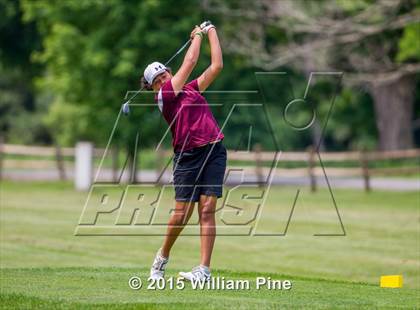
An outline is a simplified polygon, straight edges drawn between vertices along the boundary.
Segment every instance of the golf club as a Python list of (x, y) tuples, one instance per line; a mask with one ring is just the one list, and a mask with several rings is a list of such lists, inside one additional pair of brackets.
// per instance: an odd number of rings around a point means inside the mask
[[(143, 87), (136, 92), (136, 93), (132, 95), (132, 97), (127, 100), (123, 105), (122, 108), (122, 112), (125, 114), (123, 115), (127, 115), (131, 112), (130, 111), (129, 105), (131, 101), (132, 100), (143, 90)], [(178, 55), (188, 46), (192, 39), (191, 38), (181, 46), (175, 54), (166, 61), (166, 63), (164, 63), (165, 67)], [(211, 21), (206, 21), (202, 23), (201, 26), (202, 29), (208, 25), (211, 24)]]

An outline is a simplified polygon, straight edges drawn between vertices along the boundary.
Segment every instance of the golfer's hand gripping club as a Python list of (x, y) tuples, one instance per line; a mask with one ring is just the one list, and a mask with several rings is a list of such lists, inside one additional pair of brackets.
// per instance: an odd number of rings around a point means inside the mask
[(200, 28), (201, 28), (203, 33), (205, 34), (209, 33), (208, 32), (211, 28), (215, 28), (215, 27), (211, 22), (211, 21), (207, 20), (209, 21), (204, 21), (204, 22), (200, 24)]
[[(144, 89), (142, 88), (136, 92), (133, 96), (124, 103), (122, 107), (122, 111), (124, 115), (128, 115), (130, 113), (130, 109), (129, 105), (134, 98)], [(214, 25), (212, 25), (211, 21), (207, 20), (200, 24), (200, 27), (205, 34), (207, 34), (207, 33), (210, 28), (214, 28)], [(191, 41), (191, 39), (190, 39), (185, 43), (181, 47), (165, 64), (166, 67), (177, 55), (178, 55), (188, 46)]]

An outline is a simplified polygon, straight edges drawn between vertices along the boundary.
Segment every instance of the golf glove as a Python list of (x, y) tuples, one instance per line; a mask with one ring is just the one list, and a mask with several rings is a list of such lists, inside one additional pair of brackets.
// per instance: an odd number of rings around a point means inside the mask
[(211, 28), (215, 28), (215, 27), (210, 21), (206, 21), (204, 22), (200, 25), (200, 29), (201, 28), (203, 33), (205, 34), (209, 33), (208, 32)]

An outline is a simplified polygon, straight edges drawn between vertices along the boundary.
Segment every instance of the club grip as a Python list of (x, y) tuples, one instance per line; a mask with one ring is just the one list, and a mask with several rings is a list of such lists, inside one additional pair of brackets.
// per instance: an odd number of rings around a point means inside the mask
[(210, 20), (206, 20), (208, 21), (203, 21), (205, 22), (201, 23), (200, 28), (202, 29), (211, 24), (211, 21)]

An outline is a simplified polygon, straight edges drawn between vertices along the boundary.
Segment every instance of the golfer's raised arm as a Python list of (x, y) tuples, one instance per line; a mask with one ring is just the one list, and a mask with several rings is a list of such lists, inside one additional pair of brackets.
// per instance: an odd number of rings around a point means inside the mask
[(203, 34), (201, 33), (201, 29), (197, 26), (191, 33), (191, 37), (192, 41), (190, 46), (184, 58), (183, 62), (181, 66), (177, 72), (171, 80), (174, 91), (176, 96), (181, 90), (195, 66), (198, 60), (199, 56), (201, 43)]
[(201, 74), (197, 80), (199, 89), (201, 92), (207, 89), (208, 87), (214, 80), (223, 68), (223, 60), (221, 47), (219, 41), (217, 34), (216, 28), (212, 27), (213, 28), (208, 29), (208, 37), (210, 45), (211, 53), (211, 63), (209, 67)]

